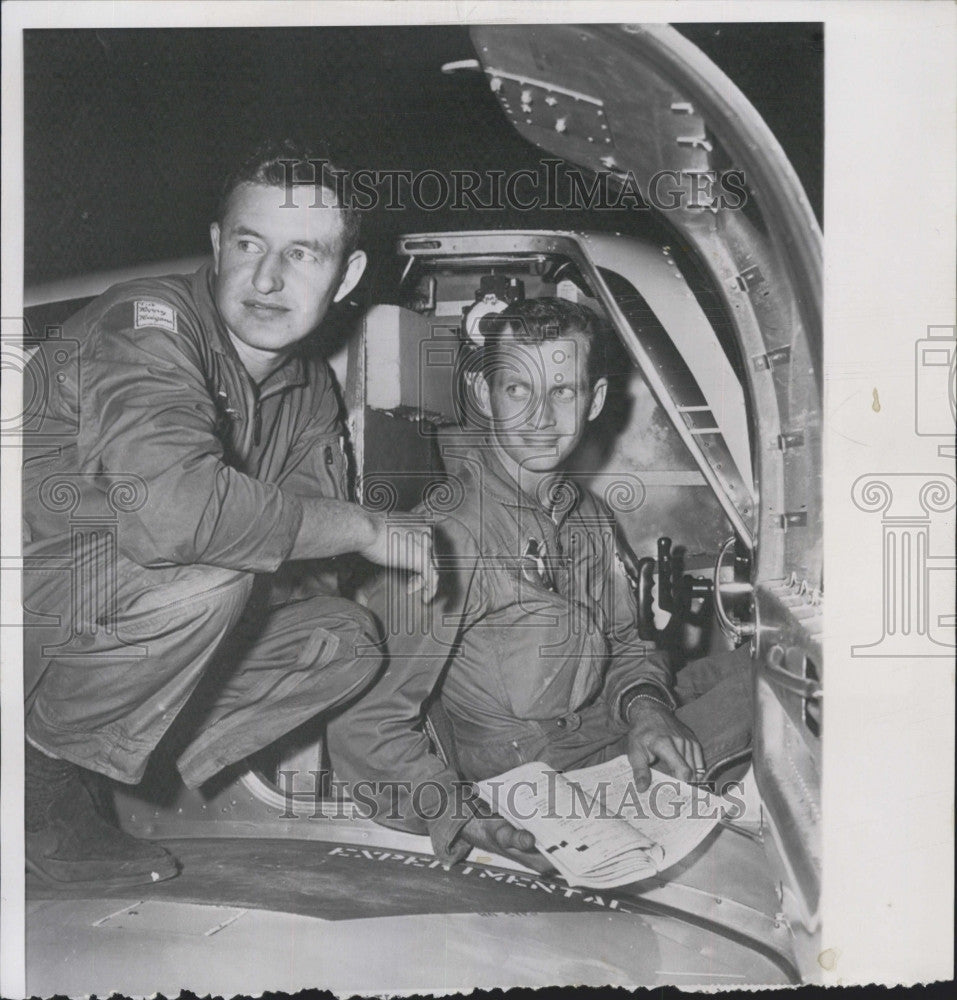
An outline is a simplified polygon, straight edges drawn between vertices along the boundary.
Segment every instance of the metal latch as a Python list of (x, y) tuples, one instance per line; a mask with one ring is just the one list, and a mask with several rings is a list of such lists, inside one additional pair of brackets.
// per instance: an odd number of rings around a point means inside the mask
[(791, 350), (790, 344), (762, 355), (757, 356), (752, 359), (752, 363), (755, 371), (767, 370), (778, 365), (789, 363)]
[(786, 530), (792, 527), (807, 527), (807, 511), (795, 511), (793, 512), (786, 512), (778, 517), (778, 525), (781, 529)]
[(790, 449), (804, 446), (805, 442), (805, 436), (803, 432), (799, 431), (788, 432), (778, 435), (777, 441), (778, 447), (782, 452)]

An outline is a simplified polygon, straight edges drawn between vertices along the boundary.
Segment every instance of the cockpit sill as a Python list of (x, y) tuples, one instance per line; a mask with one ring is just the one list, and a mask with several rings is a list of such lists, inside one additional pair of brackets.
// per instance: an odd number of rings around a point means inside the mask
[[(465, 861), (450, 868), (450, 874), (466, 879), (491, 879), (529, 893), (563, 896), (607, 912), (665, 915), (747, 946), (772, 961), (791, 984), (802, 981), (796, 967), (790, 930), (784, 916), (766, 905), (767, 898), (773, 898), (760, 823), (748, 837), (720, 824), (690, 856), (663, 875), (612, 891), (574, 888), (554, 876), (541, 875), (505, 856), (473, 850)], [(433, 854), (430, 838), (384, 827), (363, 816), (354, 801), (316, 798), (308, 777), (293, 797), (254, 771), (236, 767), (199, 793), (180, 788), (176, 801), (159, 807), (138, 795), (136, 788), (118, 788), (114, 801), (122, 827), (138, 835), (168, 841), (197, 837), (308, 841), (331, 856), (384, 867), (442, 868)]]

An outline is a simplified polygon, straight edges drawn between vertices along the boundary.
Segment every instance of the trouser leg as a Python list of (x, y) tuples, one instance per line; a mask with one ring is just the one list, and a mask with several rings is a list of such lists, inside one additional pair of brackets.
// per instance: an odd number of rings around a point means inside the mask
[[(78, 644), (69, 613), (50, 596), (32, 605), (52, 614), (56, 607), (64, 627), (32, 636), (25, 652), (30, 690), (26, 723), (27, 739), (46, 753), (127, 783), (140, 781), (151, 753), (206, 674), (223, 674), (199, 736), (188, 746), (179, 763), (186, 781), (196, 786), (224, 766), (258, 750), (318, 713), (339, 705), (370, 682), (382, 663), (374, 619), (366, 610), (343, 598), (320, 596), (275, 604), (289, 599), (280, 579), (204, 566), (190, 566), (138, 573), (139, 587), (123, 587), (118, 595), (115, 628), (108, 630), (84, 622)], [(57, 651), (69, 645), (69, 656)]]
[[(678, 673), (674, 691), (679, 704), (674, 716), (694, 733), (702, 747), (706, 768), (710, 770), (747, 752), (750, 748), (753, 719), (752, 670), (748, 646), (736, 650), (690, 662)], [(566, 717), (566, 725), (558, 730), (551, 728), (547, 743), (540, 751), (542, 759), (560, 771), (602, 763), (628, 751), (627, 727), (609, 719), (607, 707), (601, 703)]]
[(702, 745), (707, 769), (745, 753), (750, 748), (753, 723), (752, 665), (749, 648), (746, 644), (733, 651), (704, 658), (689, 663), (676, 675), (675, 692), (679, 705), (675, 717), (691, 729)]
[[(452, 719), (459, 759), (466, 776), (473, 779), (484, 778), (534, 760), (540, 760), (560, 771), (569, 770), (605, 762), (628, 751), (628, 725), (611, 717), (607, 704), (600, 699), (587, 708), (547, 722), (528, 722), (518, 725), (510, 733), (491, 733), (483, 739), (477, 732), (461, 739), (462, 723)], [(692, 730), (702, 745), (706, 766), (710, 768), (747, 751), (750, 746), (753, 713), (750, 654), (745, 648), (688, 663), (678, 675), (675, 692), (679, 705), (675, 716)]]
[(258, 609), (245, 620), (227, 653), (235, 662), (225, 665), (227, 672), (197, 736), (177, 761), (185, 783), (194, 788), (226, 766), (257, 751), (318, 714), (342, 705), (370, 684), (383, 663), (375, 620), (365, 609), (350, 601), (336, 597), (319, 596), (289, 604)]
[[(114, 628), (85, 621), (77, 639), (68, 608), (59, 610), (64, 626), (57, 632), (44, 630), (45, 644), (32, 636), (25, 650), (32, 690), (25, 721), (27, 739), (46, 753), (124, 782), (135, 783), (143, 776), (148, 757), (197, 686), (223, 639), (239, 622), (253, 585), (253, 575), (212, 567), (196, 566), (154, 571), (142, 570), (138, 594), (125, 587), (118, 596)], [(143, 579), (155, 585), (143, 590)], [(55, 607), (48, 602), (42, 610)]]

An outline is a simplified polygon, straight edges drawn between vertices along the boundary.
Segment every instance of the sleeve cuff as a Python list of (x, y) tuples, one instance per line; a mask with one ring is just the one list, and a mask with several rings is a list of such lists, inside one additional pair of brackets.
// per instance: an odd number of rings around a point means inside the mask
[(293, 494), (282, 492), (282, 506), (279, 518), (268, 541), (264, 546), (262, 556), (264, 562), (268, 560), (268, 567), (257, 572), (275, 572), (289, 560), (304, 517), (304, 510), (300, 499)]
[(624, 688), (617, 698), (615, 706), (615, 719), (623, 720), (623, 708), (629, 695), (640, 688), (649, 687), (654, 689), (656, 694), (660, 694), (662, 699), (673, 712), (677, 707), (677, 703), (671, 691), (664, 685), (653, 680), (643, 679), (631, 684)]
[(472, 801), (475, 795), (461, 794), (462, 791), (468, 792), (471, 783), (456, 781), (458, 794), (453, 794), (449, 808), (435, 819), (428, 821), (428, 829), (435, 855), (443, 864), (450, 865), (464, 859), (471, 848), (468, 844), (460, 839), (460, 834), (470, 819), (476, 815)]

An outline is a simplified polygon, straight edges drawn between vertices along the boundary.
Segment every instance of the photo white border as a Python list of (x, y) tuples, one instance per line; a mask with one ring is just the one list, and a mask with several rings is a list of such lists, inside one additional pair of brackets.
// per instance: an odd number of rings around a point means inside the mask
[[(350, 2), (339, 3), (5, 3), (2, 8), (2, 269), (0, 316), (22, 316), (22, 29), (33, 27), (200, 27), (365, 24), (723, 21), (822, 21), (825, 25), (825, 418), (826, 710), (824, 748), (824, 870), (822, 966), (827, 983), (916, 983), (953, 977), (954, 664), (951, 659), (852, 658), (849, 648), (873, 641), (880, 628), (880, 517), (860, 511), (851, 502), (851, 486), (860, 475), (891, 472), (950, 473), (954, 467), (936, 454), (937, 441), (915, 436), (914, 351), (928, 326), (955, 324), (957, 92), (957, 8), (947, 0), (831, 0), (827, 2), (543, 2)], [(18, 629), (0, 628), (2, 734), (2, 897), (0, 901), (0, 995), (23, 997), (22, 685)], [(3, 490), (1, 551), (6, 568), (19, 556), (18, 450), (0, 448)], [(3, 573), (2, 622), (18, 621), (21, 597), (14, 573)], [(946, 553), (954, 540), (953, 510), (934, 522), (933, 550)], [(4, 385), (3, 415), (19, 412), (16, 384)], [(936, 604), (948, 604), (947, 581), (938, 579)]]

